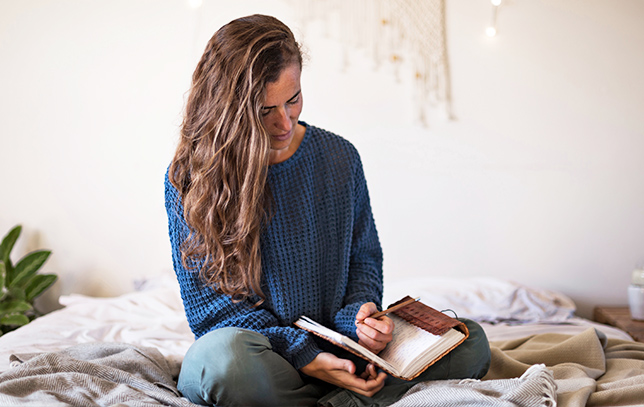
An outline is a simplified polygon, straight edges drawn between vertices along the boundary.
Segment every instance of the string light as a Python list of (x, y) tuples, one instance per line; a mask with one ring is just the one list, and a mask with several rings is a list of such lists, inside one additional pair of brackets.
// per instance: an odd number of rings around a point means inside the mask
[[(372, 57), (375, 69), (387, 62), (398, 80), (402, 70), (409, 70), (414, 80), (414, 96), (420, 122), (426, 126), (428, 109), (438, 107), (444, 109), (448, 118), (452, 119), (449, 68), (447, 55), (445, 19), (445, 0), (365, 0), (357, 1), (335, 0), (285, 0), (292, 4), (300, 21), (300, 26), (304, 28), (314, 19), (322, 19), (329, 33), (336, 32), (343, 46), (342, 66), (346, 68), (351, 62), (353, 50), (348, 47), (358, 47)], [(340, 30), (335, 30), (336, 22), (335, 16), (339, 17)]]
[(492, 37), (496, 36), (497, 32), (496, 24), (498, 8), (499, 8), (502, 2), (502, 0), (491, 0), (492, 8), (492, 15), (491, 24), (486, 29), (486, 34), (488, 37)]

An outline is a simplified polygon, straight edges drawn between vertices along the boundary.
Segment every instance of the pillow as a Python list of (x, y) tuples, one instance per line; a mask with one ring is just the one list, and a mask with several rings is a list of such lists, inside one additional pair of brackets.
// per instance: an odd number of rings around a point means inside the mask
[(407, 295), (420, 298), (422, 302), (440, 311), (451, 310), (459, 317), (464, 317), (480, 322), (562, 322), (572, 317), (576, 309), (574, 302), (564, 294), (553, 291), (528, 287), (512, 281), (489, 277), (465, 278), (444, 278), (421, 277), (417, 278), (405, 278), (385, 284), (383, 307)]

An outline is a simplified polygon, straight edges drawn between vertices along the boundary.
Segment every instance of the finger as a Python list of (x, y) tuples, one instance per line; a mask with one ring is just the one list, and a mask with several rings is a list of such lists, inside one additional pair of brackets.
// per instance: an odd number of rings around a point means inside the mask
[(374, 382), (379, 388), (380, 389), (385, 385), (385, 381), (387, 377), (387, 373), (383, 372), (379, 372), (373, 380), (373, 384)]
[[(382, 372), (377, 373), (376, 376), (373, 380), (374, 383), (376, 383), (384, 385), (385, 380), (387, 377), (387, 373), (380, 371)], [(374, 369), (375, 371), (375, 366)]]
[(357, 378), (353, 381), (345, 382), (343, 386), (345, 388), (368, 397), (372, 397), (376, 393), (384, 387), (384, 378), (376, 377), (376, 378), (365, 380), (366, 379)]
[(370, 363), (371, 364), (368, 364), (365, 370), (367, 373), (368, 371), (368, 379), (376, 379), (378, 374), (376, 369), (374, 365)]
[(370, 363), (366, 367), (364, 372), (359, 376), (365, 380), (374, 379), (377, 377), (377, 373), (374, 365)]
[(366, 396), (371, 397), (380, 390), (381, 390), (384, 385), (386, 374), (382, 372), (373, 377), (369, 376), (366, 379), (347, 372), (343, 370), (330, 370), (328, 372), (332, 375), (325, 380), (340, 387), (347, 389)]
[(376, 306), (373, 302), (369, 302), (362, 305), (359, 310), (356, 316), (356, 322), (360, 322), (364, 320), (366, 318), (378, 311), (377, 307)]
[(325, 370), (335, 370), (344, 371), (354, 375), (355, 369), (356, 369), (354, 364), (351, 360), (345, 359), (340, 358), (333, 354), (332, 353), (322, 352), (313, 360), (319, 360), (322, 365), (320, 369)]
[[(386, 332), (384, 333), (366, 324), (360, 324), (356, 330), (359, 337), (361, 334), (375, 341), (389, 343), (392, 339), (392, 332)], [(370, 319), (364, 320), (369, 321)]]
[(379, 319), (367, 318), (362, 322), (366, 325), (384, 334), (389, 334), (393, 332), (394, 325), (392, 320), (385, 316)]
[(357, 335), (359, 339), (359, 343), (364, 345), (368, 347), (368, 348), (372, 348), (380, 343), (372, 338), (366, 335), (361, 331), (357, 331)]
[(384, 387), (385, 381), (387, 376), (383, 371), (374, 377), (363, 381), (360, 385), (353, 388), (352, 390), (360, 394), (370, 397), (374, 395)]
[(331, 367), (332, 369), (337, 370), (345, 371), (351, 374), (354, 374), (356, 369), (355, 364), (351, 361), (350, 360), (337, 358), (337, 359), (333, 361), (333, 363)]
[(359, 325), (356, 330), (356, 332), (359, 332), (366, 336), (375, 340), (381, 333), (369, 324), (368, 321), (373, 321), (373, 319), (369, 318), (368, 318), (362, 322), (364, 322), (365, 323)]
[(381, 350), (385, 348), (387, 343), (385, 342), (379, 342), (372, 339), (368, 337), (364, 336), (359, 333), (358, 332), (358, 336), (359, 340), (358, 343), (363, 346), (369, 349), (373, 352), (378, 354)]

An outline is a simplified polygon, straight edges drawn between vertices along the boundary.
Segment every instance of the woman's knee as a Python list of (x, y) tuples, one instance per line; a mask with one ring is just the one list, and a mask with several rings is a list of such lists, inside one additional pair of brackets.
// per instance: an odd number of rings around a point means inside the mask
[(463, 358), (470, 363), (468, 376), (475, 379), (483, 378), (489, 369), (491, 361), (491, 352), (488, 340), (484, 330), (477, 322), (466, 319), (461, 319), (466, 325), (469, 332), (469, 336), (465, 342), (459, 347), (463, 347)]
[[(412, 385), (419, 382), (430, 380), (464, 379), (469, 378), (480, 379), (486, 374), (490, 366), (491, 354), (489, 345), (486, 334), (480, 325), (473, 321), (465, 319), (459, 319), (467, 326), (469, 333), (468, 338), (461, 344), (440, 359), (414, 380), (406, 383)], [(389, 378), (387, 384), (405, 384), (402, 380), (394, 378)]]
[(201, 337), (192, 345), (185, 356), (181, 369), (178, 382), (178, 387), (182, 394), (195, 403), (204, 404), (240, 404), (239, 398), (252, 397), (255, 393), (262, 394), (270, 394), (270, 385), (266, 380), (262, 380), (266, 373), (262, 369), (262, 363), (256, 363), (263, 352), (272, 352), (270, 343), (267, 338), (257, 332), (238, 328), (222, 328), (213, 331)]

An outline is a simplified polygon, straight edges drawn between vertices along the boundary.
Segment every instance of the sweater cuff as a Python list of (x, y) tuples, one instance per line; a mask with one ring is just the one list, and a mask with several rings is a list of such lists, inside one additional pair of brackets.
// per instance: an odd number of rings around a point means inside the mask
[(291, 364), (298, 370), (307, 365), (320, 353), (323, 351), (317, 346), (313, 340), (310, 340), (306, 347), (296, 354), (292, 355)]
[(353, 303), (346, 306), (338, 312), (335, 317), (335, 321), (336, 331), (356, 341), (359, 340), (357, 336), (356, 331), (355, 319), (358, 312), (363, 303)]

